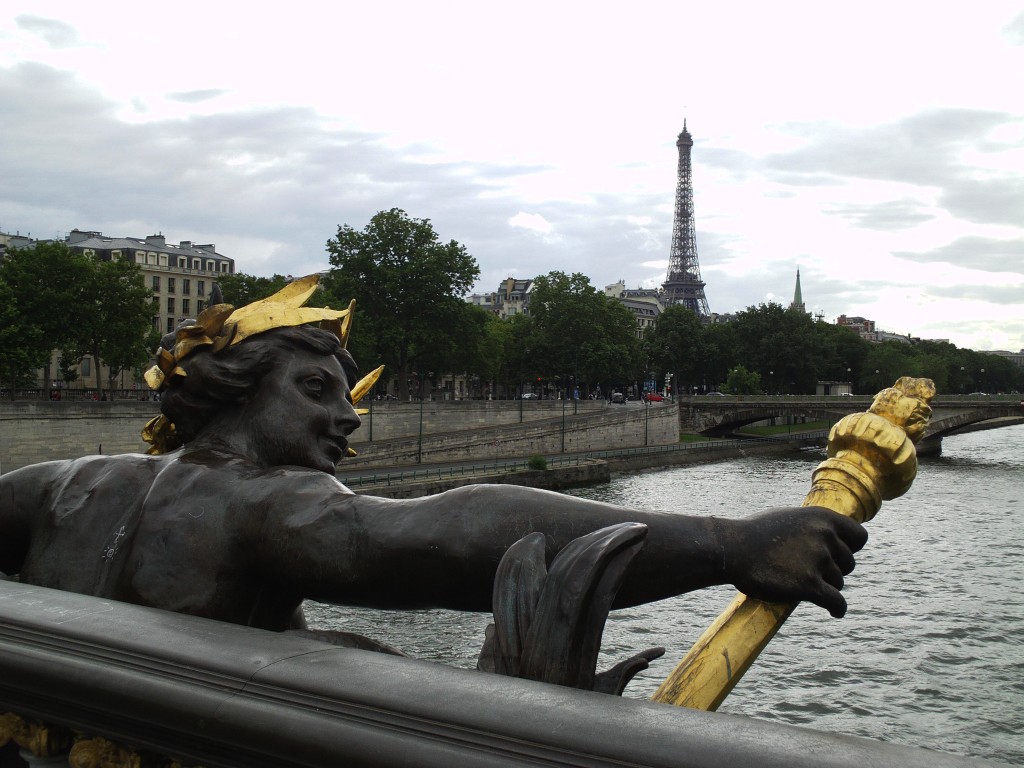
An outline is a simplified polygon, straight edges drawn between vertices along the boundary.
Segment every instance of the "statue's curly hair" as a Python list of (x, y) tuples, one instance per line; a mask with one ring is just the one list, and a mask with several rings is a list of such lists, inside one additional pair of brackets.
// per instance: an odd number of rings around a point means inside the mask
[(271, 329), (214, 353), (209, 347), (197, 349), (179, 363), (187, 375), (171, 379), (161, 397), (161, 411), (174, 425), (175, 434), (180, 443), (187, 443), (199, 435), (219, 409), (246, 401), (268, 371), (285, 362), (288, 351), (298, 348), (338, 359), (351, 387), (358, 382), (358, 369), (350, 353), (342, 347), (336, 334), (310, 326), (296, 326)]

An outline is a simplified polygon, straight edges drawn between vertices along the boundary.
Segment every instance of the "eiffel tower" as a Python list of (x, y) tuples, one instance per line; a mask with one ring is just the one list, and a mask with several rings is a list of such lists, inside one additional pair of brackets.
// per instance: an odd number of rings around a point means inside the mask
[(684, 119), (684, 129), (679, 135), (676, 143), (679, 153), (672, 242), (667, 277), (663, 285), (665, 305), (682, 305), (694, 311), (698, 316), (708, 317), (710, 312), (704, 289), (705, 284), (701, 279), (698, 260), (695, 235), (691, 162), (692, 136), (688, 131)]

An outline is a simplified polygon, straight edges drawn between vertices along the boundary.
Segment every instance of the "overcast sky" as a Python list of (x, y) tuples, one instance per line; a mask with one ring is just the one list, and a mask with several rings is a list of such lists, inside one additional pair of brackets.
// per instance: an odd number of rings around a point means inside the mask
[(361, 230), (376, 211), (396, 207), (433, 222), (439, 236), (465, 244), (482, 268), (477, 292), (492, 291), (507, 275), (528, 278), (554, 270), (585, 273), (599, 289), (622, 278), (632, 288), (664, 281), (670, 247), (679, 133), (685, 119), (695, 142), (692, 154), (698, 255), (711, 311), (730, 312), (771, 300), (789, 304), (799, 267), (805, 304), (831, 322), (842, 313), (873, 318), (880, 328), (979, 349), (1024, 349), (1024, 8), (1018, 0), (955, 4), (924, 2), (795, 3), (589, 2), (295, 2), (261, 7), (222, 3), (59, 2), (8, 0), (0, 11), (0, 231), (51, 239), (77, 227), (113, 235), (213, 242), (243, 273), (300, 275), (328, 267), (324, 244), (343, 223)]

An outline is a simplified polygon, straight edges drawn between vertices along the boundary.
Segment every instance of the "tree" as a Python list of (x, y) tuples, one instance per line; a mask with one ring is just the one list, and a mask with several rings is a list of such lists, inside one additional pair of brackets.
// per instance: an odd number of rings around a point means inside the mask
[(21, 315), (15, 297), (15, 291), (5, 280), (0, 271), (0, 387), (13, 389), (29, 383), (35, 370), (45, 365), (50, 353), (48, 349), (44, 332), (40, 326)]
[[(731, 322), (707, 325), (702, 333), (704, 342), (700, 351), (701, 391), (708, 391), (726, 380), (730, 368), (734, 366), (740, 358), (735, 324)], [(694, 380), (695, 388), (698, 381)]]
[(738, 344), (738, 361), (764, 378), (778, 383), (780, 390), (798, 394), (813, 394), (817, 377), (817, 360), (822, 353), (815, 346), (814, 321), (802, 312), (785, 309), (780, 304), (770, 303), (748, 308), (739, 314), (733, 324)]
[(538, 367), (546, 378), (558, 378), (567, 389), (571, 384), (584, 389), (605, 382), (612, 384), (631, 381), (642, 371), (642, 346), (636, 336), (636, 323), (632, 313), (616, 300), (596, 291), (585, 276), (579, 273), (569, 275), (557, 271), (535, 278), (531, 291), (530, 314), (532, 324), (530, 346)]
[(525, 315), (517, 315), (507, 320), (503, 320), (482, 309), (487, 318), (484, 327), (484, 333), (479, 346), (480, 352), (480, 367), (475, 371), (488, 392), (494, 394), (500, 387), (506, 393), (514, 390), (514, 383), (523, 380), (513, 374), (515, 318), (528, 321)]
[(812, 341), (814, 352), (816, 378), (822, 380), (855, 382), (859, 379), (868, 350), (869, 344), (854, 331), (846, 327), (816, 321), (812, 326)]
[(81, 290), (93, 268), (93, 264), (87, 257), (73, 252), (63, 242), (39, 242), (34, 248), (9, 249), (0, 263), (0, 282), (6, 286), (0, 325), (0, 366), (7, 381), (34, 379), (36, 369), (44, 368), (44, 386), (48, 387), (48, 365), (52, 351), (67, 346), (82, 316), (83, 308), (80, 303)]
[(146, 286), (138, 266), (132, 261), (96, 261), (89, 259), (92, 270), (82, 285), (76, 311), (79, 317), (74, 327), (70, 329), (67, 348), (92, 355), (95, 362), (96, 393), (102, 395), (104, 387), (100, 373), (101, 364), (107, 367), (110, 386), (121, 371), (136, 368), (150, 356), (151, 349), (146, 342), (151, 339), (152, 323), (152, 293)]
[(677, 392), (687, 393), (692, 391), (692, 387), (702, 382), (705, 363), (705, 338), (704, 327), (696, 313), (681, 305), (674, 305), (667, 308), (658, 318), (655, 327), (648, 332), (644, 340), (648, 360), (659, 375), (657, 379), (662, 380), (665, 373), (672, 373)]
[(441, 351), (453, 352), (460, 342), (451, 331), (466, 319), (464, 298), (479, 276), (477, 261), (455, 240), (442, 244), (428, 219), (413, 219), (398, 208), (378, 212), (360, 233), (347, 225), (339, 226), (336, 237), (326, 242), (332, 268), (324, 281), (327, 295), (341, 307), (353, 296), (357, 301), (357, 332), (372, 340), (373, 349), (361, 363), (365, 369), (384, 362), (397, 378), (399, 396), (404, 399), (409, 395), (409, 378), (414, 373), (424, 374), (434, 370), (453, 370), (456, 363)]
[(761, 381), (759, 373), (748, 371), (744, 366), (740, 365), (731, 369), (728, 374), (725, 385), (722, 387), (722, 391), (729, 394), (740, 395), (749, 395), (760, 394), (761, 390)]
[(216, 283), (220, 286), (223, 296), (224, 302), (237, 307), (242, 307), (253, 302), (266, 298), (276, 293), (291, 281), (290, 277), (275, 274), (269, 278), (256, 276), (237, 272), (233, 274), (225, 274), (218, 276)]

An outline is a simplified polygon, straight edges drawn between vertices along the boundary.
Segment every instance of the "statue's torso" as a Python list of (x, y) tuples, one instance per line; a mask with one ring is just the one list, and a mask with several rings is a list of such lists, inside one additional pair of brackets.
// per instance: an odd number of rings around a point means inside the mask
[(262, 525), (259, 508), (231, 503), (245, 474), (254, 468), (236, 461), (189, 461), (173, 454), (168, 456), (127, 455), (112, 457), (92, 457), (68, 463), (65, 475), (50, 495), (48, 508), (38, 510), (30, 551), (20, 574), (25, 582), (235, 622), (281, 629), (300, 601), (297, 597), (277, 594), (273, 582), (265, 583), (257, 558), (259, 535)]

